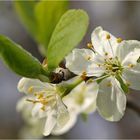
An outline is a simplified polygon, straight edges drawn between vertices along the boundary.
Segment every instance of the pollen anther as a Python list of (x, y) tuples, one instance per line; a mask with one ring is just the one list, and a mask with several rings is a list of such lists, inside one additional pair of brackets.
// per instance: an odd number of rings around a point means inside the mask
[(38, 94), (37, 97), (39, 99), (43, 98), (43, 94)]
[(108, 33), (106, 36), (106, 40), (107, 38), (109, 40), (111, 37)]
[(106, 57), (108, 54), (106, 51), (105, 53)]
[(121, 43), (122, 42), (122, 38), (117, 38), (117, 43)]
[(87, 46), (87, 48), (91, 49), (92, 47), (93, 49), (93, 45), (90, 43), (88, 43)]
[(83, 71), (83, 72), (81, 76), (81, 77), (84, 81), (86, 79), (86, 75), (87, 75), (86, 71)]
[(29, 94), (33, 93), (34, 87), (32, 86), (31, 85), (28, 89), (28, 93), (31, 93)]
[(135, 66), (132, 64), (128, 64), (129, 69), (130, 68), (133, 68)]
[(87, 60), (90, 60), (91, 58), (92, 57), (88, 56)]

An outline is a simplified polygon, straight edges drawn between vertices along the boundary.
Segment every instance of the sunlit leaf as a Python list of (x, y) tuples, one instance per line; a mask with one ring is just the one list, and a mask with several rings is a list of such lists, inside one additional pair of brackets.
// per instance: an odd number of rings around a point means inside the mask
[(47, 50), (48, 44), (50, 40), (50, 38), (55, 27), (60, 18), (68, 8), (68, 2), (67, 0), (61, 1), (53, 1), (47, 0), (43, 1), (30, 0), (32, 1), (14, 1), (15, 8), (22, 22), (28, 31), (36, 41), (38, 44), (43, 55)]
[(64, 58), (73, 48), (77, 46), (80, 41), (81, 41), (85, 34), (88, 26), (88, 16), (86, 12), (82, 10), (69, 10), (62, 16), (60, 20), (56, 26), (56, 27), (53, 33), (49, 44), (47, 53), (48, 63), (48, 68), (50, 71), (57, 67), (59, 64)]
[(9, 39), (7, 37), (0, 35), (0, 55), (1, 57), (4, 61), (9, 67), (11, 69), (16, 73), (22, 76), (31, 78), (35, 78), (47, 80), (47, 78), (45, 78), (45, 73), (47, 76), (47, 74), (42, 67), (42, 66), (38, 60), (29, 53), (22, 48), (20, 46)]
[(61, 1), (51, 1), (47, 0), (45, 1), (41, 1), (36, 5), (35, 12), (36, 17), (38, 26), (38, 38), (41, 44), (43, 44), (43, 47), (45, 47), (45, 50), (43, 50), (43, 53), (47, 51), (48, 44), (50, 40), (50, 38), (55, 27), (57, 23), (62, 15), (67, 10), (68, 6), (68, 2), (67, 0)]

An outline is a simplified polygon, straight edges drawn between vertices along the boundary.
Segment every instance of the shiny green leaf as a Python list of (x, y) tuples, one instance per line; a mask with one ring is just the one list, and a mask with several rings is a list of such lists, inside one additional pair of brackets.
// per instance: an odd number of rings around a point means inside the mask
[(51, 1), (47, 0), (45, 1), (41, 1), (36, 5), (35, 12), (36, 17), (37, 21), (38, 29), (39, 33), (38, 31), (38, 38), (40, 42), (40, 44), (42, 44), (44, 48), (45, 49), (41, 48), (43, 53), (47, 51), (48, 44), (50, 40), (52, 33), (57, 23), (62, 15), (67, 10), (68, 6), (68, 2), (67, 0), (61, 1)]
[(37, 78), (46, 81), (47, 79), (48, 78), (44, 76), (46, 75), (47, 77), (47, 71), (46, 73), (42, 67), (42, 66), (38, 60), (29, 53), (22, 48), (20, 46), (9, 39), (7, 37), (0, 35), (0, 55), (1, 57), (4, 61), (9, 67), (11, 69), (16, 73), (22, 76), (32, 78)]
[(48, 65), (48, 69), (51, 71), (56, 68), (59, 64), (64, 58), (73, 48), (77, 46), (80, 41), (81, 41), (85, 34), (88, 26), (88, 16), (86, 12), (82, 10), (69, 10), (62, 16), (60, 20), (56, 26), (56, 27), (53, 33), (49, 44), (47, 53)]

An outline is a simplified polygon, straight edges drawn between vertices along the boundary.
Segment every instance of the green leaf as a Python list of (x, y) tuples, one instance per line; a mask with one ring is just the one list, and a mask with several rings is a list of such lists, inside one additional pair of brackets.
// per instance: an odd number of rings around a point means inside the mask
[(129, 88), (128, 87), (121, 77), (122, 76), (117, 75), (119, 76), (116, 76), (116, 78), (120, 83), (120, 85), (124, 92), (127, 93), (129, 92)]
[(43, 50), (43, 52), (45, 51), (46, 53), (48, 45), (48, 44), (50, 40), (52, 33), (57, 23), (62, 15), (68, 8), (68, 2), (67, 0), (61, 1), (51, 1), (47, 0), (45, 1), (41, 1), (36, 5), (35, 9), (35, 13), (37, 21), (38, 29), (39, 27), (38, 31), (39, 30), (38, 34), (38, 38), (40, 42), (40, 44), (43, 44), (45, 50)]
[(0, 36), (0, 55), (4, 61), (9, 67), (10, 68), (16, 73), (22, 76), (32, 78), (37, 78), (42, 80), (46, 80), (49, 78), (45, 78), (45, 73), (47, 76), (47, 72), (45, 72), (41, 65), (39, 61), (26, 51), (17, 44), (12, 41), (6, 37), (1, 35)]
[(81, 41), (85, 34), (88, 26), (88, 16), (86, 12), (82, 10), (69, 10), (62, 16), (60, 20), (56, 26), (56, 27), (53, 33), (49, 44), (47, 53), (48, 65), (48, 69), (51, 71), (56, 68), (59, 64), (64, 58), (73, 48), (77, 46), (80, 41)]
[(49, 1), (51, 0), (41, 1), (32, 0), (30, 1), (14, 1), (14, 4), (16, 11), (18, 14), (22, 22), (28, 31), (36, 41), (39, 45), (42, 54), (46, 54), (44, 53), (48, 51), (47, 50), (48, 44), (50, 40), (50, 38), (55, 27), (60, 18), (68, 8), (68, 2), (67, 0), (61, 1)]
[(14, 4), (16, 11), (20, 18), (22, 22), (31, 35), (36, 39), (37, 39), (37, 35), (38, 29), (36, 18), (34, 12), (35, 5), (38, 3), (34, 0), (29, 0), (31, 1), (14, 1)]

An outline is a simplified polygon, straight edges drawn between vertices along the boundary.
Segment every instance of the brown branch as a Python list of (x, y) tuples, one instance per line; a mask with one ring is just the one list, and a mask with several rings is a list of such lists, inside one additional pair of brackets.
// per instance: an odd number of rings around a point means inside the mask
[(133, 102), (129, 100), (127, 103), (127, 107), (136, 112), (139, 117), (140, 115), (140, 109), (139, 105), (138, 105)]

